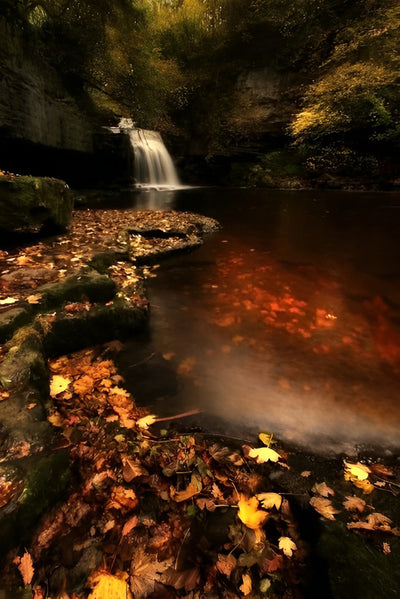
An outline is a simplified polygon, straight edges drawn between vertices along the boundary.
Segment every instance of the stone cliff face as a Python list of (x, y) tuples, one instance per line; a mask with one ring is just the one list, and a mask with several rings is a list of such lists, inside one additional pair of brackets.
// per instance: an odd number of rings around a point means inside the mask
[(0, 138), (18, 139), (58, 149), (85, 152), (92, 152), (92, 131), (87, 119), (79, 110), (74, 100), (66, 93), (56, 72), (25, 45), (23, 38), (23, 32), (1, 19), (0, 24)]

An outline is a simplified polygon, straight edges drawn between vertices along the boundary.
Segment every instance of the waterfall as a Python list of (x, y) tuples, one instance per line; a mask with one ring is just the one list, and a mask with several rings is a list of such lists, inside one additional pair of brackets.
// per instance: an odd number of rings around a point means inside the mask
[(154, 131), (133, 128), (129, 130), (130, 143), (133, 149), (134, 157), (134, 176), (136, 185), (141, 187), (164, 188), (172, 188), (179, 187), (181, 184), (171, 157), (162, 140), (161, 136), (158, 132)]

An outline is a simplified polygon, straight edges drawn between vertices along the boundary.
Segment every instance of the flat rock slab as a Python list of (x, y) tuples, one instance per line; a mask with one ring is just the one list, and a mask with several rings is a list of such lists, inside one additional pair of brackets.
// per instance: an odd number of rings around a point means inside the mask
[(7, 231), (14, 231), (18, 229), (29, 229), (45, 225), (64, 230), (70, 223), (72, 215), (73, 199), (71, 192), (65, 182), (55, 179), (37, 177), (4, 175), (0, 177), (0, 230)]

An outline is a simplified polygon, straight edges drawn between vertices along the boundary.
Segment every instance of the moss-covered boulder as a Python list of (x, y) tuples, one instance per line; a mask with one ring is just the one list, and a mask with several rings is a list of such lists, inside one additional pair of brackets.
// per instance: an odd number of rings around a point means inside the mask
[(0, 176), (0, 230), (11, 231), (23, 228), (32, 228), (44, 225), (62, 230), (68, 227), (71, 220), (73, 204), (73, 197), (65, 182), (55, 179), (25, 176)]

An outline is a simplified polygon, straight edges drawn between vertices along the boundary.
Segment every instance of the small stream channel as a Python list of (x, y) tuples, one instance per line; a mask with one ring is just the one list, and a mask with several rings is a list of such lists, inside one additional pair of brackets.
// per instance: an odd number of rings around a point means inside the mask
[(198, 212), (218, 219), (223, 229), (207, 239), (201, 250), (163, 262), (156, 278), (149, 280), (149, 294), (152, 313), (149, 334), (128, 344), (119, 365), (136, 400), (161, 417), (198, 408), (202, 413), (186, 419), (186, 425), (228, 435), (252, 438), (261, 430), (271, 431), (284, 442), (315, 452), (352, 452), (355, 448), (376, 447), (393, 450), (400, 446), (399, 368), (400, 364), (400, 195), (322, 191), (290, 191), (200, 188), (171, 191), (126, 192), (120, 201), (134, 209), (174, 209)]

